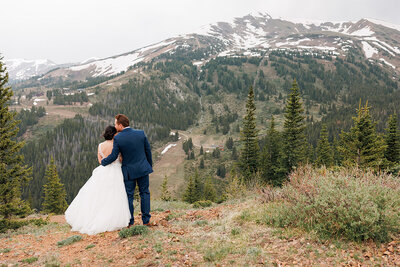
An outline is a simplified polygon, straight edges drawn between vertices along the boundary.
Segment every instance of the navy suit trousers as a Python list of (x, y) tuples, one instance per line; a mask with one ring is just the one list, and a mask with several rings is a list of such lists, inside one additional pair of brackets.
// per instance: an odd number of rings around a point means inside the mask
[(124, 177), (125, 188), (128, 198), (129, 205), (129, 209), (131, 214), (131, 218), (129, 224), (132, 225), (134, 224), (134, 215), (133, 217), (134, 209), (133, 202), (135, 189), (137, 184), (139, 189), (139, 193), (141, 201), (141, 209), (143, 225), (149, 223), (151, 215), (150, 214), (150, 202), (149, 179), (149, 174), (141, 177), (136, 178)]

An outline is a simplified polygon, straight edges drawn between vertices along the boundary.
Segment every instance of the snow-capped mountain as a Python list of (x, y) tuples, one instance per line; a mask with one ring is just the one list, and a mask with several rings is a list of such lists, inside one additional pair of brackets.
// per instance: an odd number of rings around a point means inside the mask
[(9, 74), (10, 79), (15, 80), (21, 80), (29, 78), (35, 76), (41, 75), (59, 66), (57, 64), (47, 59), (30, 60), (22, 59), (6, 59), (4, 62), (5, 65)]
[[(230, 22), (220, 22), (207, 25), (192, 33), (171, 38), (161, 42), (123, 54), (103, 59), (94, 59), (66, 68), (62, 68), (52, 71), (45, 75), (54, 77), (61, 76), (76, 79), (83, 79), (87, 77), (108, 76), (117, 74), (142, 61), (146, 62), (164, 53), (175, 53), (178, 48), (196, 50), (201, 48), (210, 50), (200, 60), (193, 60), (194, 65), (201, 65), (211, 57), (220, 56), (234, 56), (238, 54), (249, 55), (260, 55), (267, 51), (278, 49), (285, 49), (332, 54), (336, 56), (345, 56), (349, 50), (357, 50), (369, 60), (388, 67), (395, 71), (400, 73), (400, 26), (373, 19), (363, 19), (353, 22), (312, 22), (283, 19), (275, 19), (266, 13), (253, 13), (243, 17), (234, 19)], [(24, 74), (22, 67), (16, 76), (21, 78)]]
[(274, 19), (266, 13), (259, 13), (257, 14), (251, 14), (241, 18), (237, 18), (231, 23), (221, 22), (208, 25), (199, 30), (196, 34), (212, 37), (220, 41), (225, 45), (225, 49), (219, 55), (228, 55), (237, 53), (238, 50), (250, 52), (255, 49), (263, 50), (280, 49), (313, 50), (317, 50), (338, 55), (345, 55), (349, 49), (362, 49), (366, 58), (380, 61), (400, 72), (400, 26), (372, 19), (362, 19), (356, 22), (309, 22), (291, 21), (280, 19)]

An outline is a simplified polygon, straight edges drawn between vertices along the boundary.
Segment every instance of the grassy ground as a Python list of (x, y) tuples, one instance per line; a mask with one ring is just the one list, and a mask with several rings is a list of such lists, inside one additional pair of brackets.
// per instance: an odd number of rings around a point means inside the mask
[[(90, 236), (72, 232), (61, 216), (52, 216), (50, 224), (40, 227), (27, 226), (14, 232), (0, 235), (0, 265), (11, 266), (17, 265), (64, 266), (173, 266), (193, 265), (202, 266), (265, 266), (292, 266), (296, 265), (311, 266), (336, 266), (340, 265), (353, 266), (394, 266), (400, 263), (400, 241), (394, 241), (389, 244), (376, 245), (375, 243), (355, 243), (338, 240), (320, 240), (315, 235), (292, 229), (272, 228), (262, 223), (266, 206), (255, 192), (253, 197), (232, 201), (204, 209), (194, 209), (186, 203), (153, 201), (152, 221), (156, 226), (151, 227), (149, 234), (130, 237), (123, 239), (119, 237), (117, 231)], [(66, 246), (59, 247), (56, 243), (78, 234), (83, 239)], [(136, 221), (140, 221), (137, 214)]]

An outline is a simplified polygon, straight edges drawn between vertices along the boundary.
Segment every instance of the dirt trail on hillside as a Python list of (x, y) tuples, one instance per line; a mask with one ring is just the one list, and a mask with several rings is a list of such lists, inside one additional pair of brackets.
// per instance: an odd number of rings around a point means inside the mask
[[(175, 192), (184, 181), (184, 163), (186, 155), (182, 148), (182, 144), (183, 140), (181, 139), (177, 142), (172, 142), (159, 149), (160, 159), (155, 163), (153, 167), (154, 171), (150, 176), (150, 190), (152, 199), (159, 198), (160, 194), (160, 188), (164, 178), (166, 175), (168, 178), (168, 186), (173, 195), (177, 195), (173, 193)], [(162, 156), (161, 153), (169, 144), (175, 144), (175, 146), (170, 147)]]

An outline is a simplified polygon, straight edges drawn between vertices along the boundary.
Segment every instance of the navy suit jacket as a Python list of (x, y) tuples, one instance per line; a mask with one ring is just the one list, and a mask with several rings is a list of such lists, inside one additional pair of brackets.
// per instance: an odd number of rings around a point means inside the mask
[(152, 158), (150, 145), (148, 141), (146, 136), (142, 130), (135, 130), (131, 128), (126, 128), (123, 130), (114, 137), (113, 149), (110, 155), (106, 158), (101, 161), (101, 165), (105, 166), (115, 161), (118, 157), (119, 153), (121, 153), (123, 159), (122, 162), (122, 171), (125, 179), (133, 179), (147, 175), (153, 172), (152, 165)]

